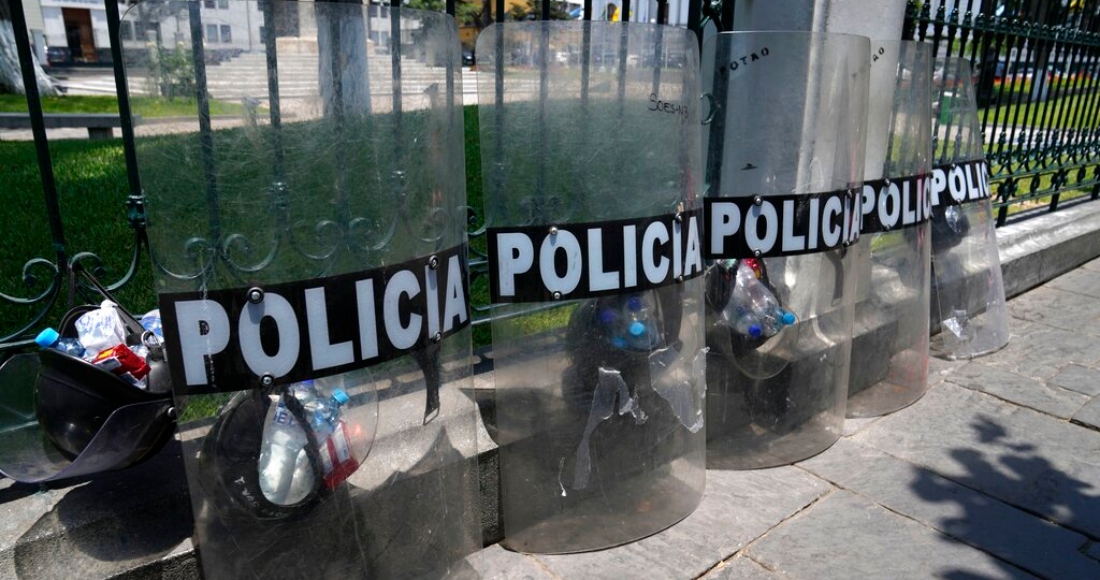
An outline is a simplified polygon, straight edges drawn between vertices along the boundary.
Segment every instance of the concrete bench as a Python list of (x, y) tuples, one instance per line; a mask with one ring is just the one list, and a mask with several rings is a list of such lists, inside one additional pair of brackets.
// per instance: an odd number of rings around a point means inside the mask
[[(90, 139), (96, 140), (113, 138), (113, 128), (121, 126), (121, 120), (119, 115), (114, 113), (43, 113), (45, 129), (64, 128), (86, 128)], [(7, 129), (32, 129), (29, 113), (18, 113), (0, 113), (0, 128)], [(135, 116), (135, 124), (139, 118)]]

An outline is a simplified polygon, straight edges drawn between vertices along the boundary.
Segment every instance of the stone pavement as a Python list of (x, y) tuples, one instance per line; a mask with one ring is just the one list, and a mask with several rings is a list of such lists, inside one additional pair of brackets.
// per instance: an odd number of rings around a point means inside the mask
[(947, 362), (932, 358), (929, 392), (915, 404), (885, 417), (847, 421), (841, 441), (820, 455), (792, 466), (742, 472), (709, 470), (705, 497), (698, 511), (670, 529), (630, 545), (600, 552), (558, 556), (523, 556), (494, 546), (483, 550), (481, 564), (485, 579), (681, 579), (732, 580), (911, 579), (989, 580), (1034, 578), (1076, 580), (1100, 580), (1100, 260), (1094, 260), (1010, 301), (1012, 340), (1002, 351), (970, 361)]

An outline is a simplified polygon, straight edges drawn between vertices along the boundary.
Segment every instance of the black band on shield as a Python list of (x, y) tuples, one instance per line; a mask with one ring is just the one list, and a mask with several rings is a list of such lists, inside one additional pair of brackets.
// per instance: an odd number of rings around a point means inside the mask
[(706, 259), (739, 259), (757, 257), (775, 257), (814, 253), (847, 246), (859, 240), (860, 231), (857, 204), (859, 189), (855, 188), (821, 193), (705, 198), (704, 203), (706, 227)]
[(421, 258), (356, 273), (236, 289), (199, 292), (161, 294), (159, 304), (175, 390), (193, 394), (235, 391), (261, 387), (261, 380), (269, 374), (273, 384), (289, 383), (338, 374), (369, 366), (427, 349), (470, 324), (466, 244), (462, 244)]
[(491, 300), (495, 303), (544, 302), (604, 296), (656, 288), (684, 281), (702, 275), (702, 211), (695, 209), (661, 216), (599, 222), (496, 228), (488, 228), (487, 234)]
[(859, 203), (859, 210), (861, 217), (861, 236), (884, 232), (895, 231), (923, 224), (931, 218), (932, 208), (930, 193), (932, 177), (931, 172), (899, 178), (886, 178), (865, 182), (862, 188), (862, 193)]
[(930, 189), (933, 209), (951, 205), (959, 205), (988, 199), (991, 193), (987, 177), (987, 166), (985, 160), (973, 160), (942, 165), (934, 168), (932, 172), (932, 181)]

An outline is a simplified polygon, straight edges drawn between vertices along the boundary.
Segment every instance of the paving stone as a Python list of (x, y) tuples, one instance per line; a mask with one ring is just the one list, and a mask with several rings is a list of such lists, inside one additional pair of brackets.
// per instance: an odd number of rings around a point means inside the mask
[(1008, 345), (1000, 351), (972, 360), (982, 364), (1009, 370), (1023, 376), (1044, 380), (1055, 376), (1064, 368), (1071, 364), (1094, 366), (1100, 358), (1100, 341), (1094, 336), (1053, 327), (1043, 324), (1031, 324), (1026, 327), (1027, 334), (1021, 336), (1017, 334), (1017, 330), (1013, 328), (1013, 336)]
[(1066, 273), (1044, 284), (1044, 286), (1086, 295), (1096, 298), (1100, 298), (1100, 271), (1084, 268), (1079, 268)]
[(1079, 423), (1089, 426), (1093, 428), (1100, 429), (1100, 396), (1094, 398), (1086, 405), (1073, 415), (1072, 420)]
[(1012, 316), (1069, 330), (1079, 331), (1089, 326), (1091, 322), (1100, 317), (1100, 302), (1089, 296), (1048, 286), (1043, 286), (1032, 290), (1010, 301), (1008, 307)]
[(988, 393), (1023, 406), (1064, 418), (1069, 418), (1089, 401), (1089, 397), (1084, 394), (1054, 386), (1049, 386), (1037, 380), (1019, 375), (1012, 372), (985, 365), (980, 362), (972, 362), (954, 371), (947, 379), (951, 383), (974, 390)]
[(696, 578), (781, 522), (832, 489), (827, 483), (798, 468), (787, 466), (773, 469), (749, 471), (708, 471), (706, 491), (700, 507), (683, 521), (659, 533), (634, 543), (603, 551), (564, 555), (540, 555), (535, 557), (553, 574), (565, 580), (620, 580), (624, 578), (644, 578), (648, 580)]
[(1082, 393), (1092, 396), (1100, 395), (1100, 370), (1095, 369), (1076, 364), (1071, 364), (1063, 368), (1059, 373), (1048, 380), (1047, 384)]
[(880, 417), (870, 417), (866, 418), (849, 418), (845, 419), (842, 430), (842, 436), (849, 437), (877, 421)]
[(933, 357), (929, 357), (928, 383), (930, 387), (933, 387), (941, 382), (958, 368), (965, 365), (968, 361), (964, 360), (954, 361)]
[(467, 559), (478, 572), (482, 580), (549, 580), (553, 579), (532, 557), (506, 550), (498, 545), (492, 545), (469, 557)]
[(1085, 555), (1079, 550), (1089, 542), (1085, 536), (1041, 519), (873, 448), (842, 439), (825, 453), (798, 465), (845, 489), (861, 495), (874, 502), (1039, 576), (1047, 578), (1100, 578), (1100, 563)]
[(706, 576), (702, 580), (780, 580), (787, 577), (770, 571), (748, 558), (742, 557), (736, 557), (722, 564)]
[(1079, 427), (1068, 422), (1002, 401), (988, 395), (946, 383), (932, 391), (904, 412), (888, 416), (851, 438), (933, 471), (967, 487), (990, 495), (1025, 510), (1041, 514), (1054, 521), (1094, 537), (1100, 535), (1100, 458), (1100, 433)]
[(966, 546), (912, 520), (901, 516), (847, 491), (838, 491), (825, 498), (798, 516), (784, 523), (746, 550), (746, 554), (763, 565), (799, 580), (887, 578), (893, 580), (925, 580), (929, 578), (1031, 579), (1035, 577), (976, 549)]

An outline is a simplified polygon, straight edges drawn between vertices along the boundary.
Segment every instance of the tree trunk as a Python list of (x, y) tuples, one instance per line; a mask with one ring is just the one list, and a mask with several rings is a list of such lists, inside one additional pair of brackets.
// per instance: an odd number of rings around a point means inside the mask
[[(25, 94), (25, 88), (15, 41), (14, 31), (9, 4), (9, 0), (0, 0), (0, 93), (8, 93)], [(39, 92), (40, 96), (50, 96), (57, 95), (59, 91), (53, 82), (45, 73), (32, 53), (32, 58)]]

